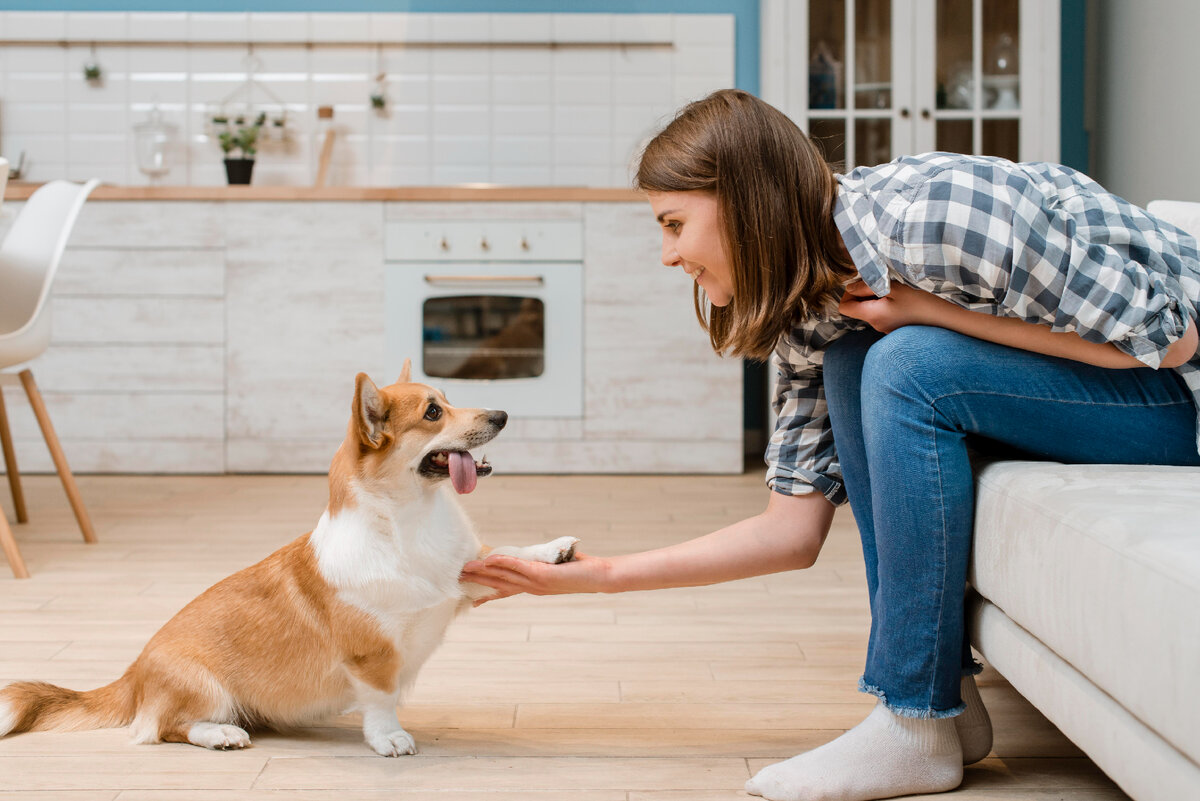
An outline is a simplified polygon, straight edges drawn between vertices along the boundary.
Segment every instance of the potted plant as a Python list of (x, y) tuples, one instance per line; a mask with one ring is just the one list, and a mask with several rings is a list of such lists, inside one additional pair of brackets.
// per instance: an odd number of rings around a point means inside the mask
[(232, 119), (225, 117), (214, 117), (213, 123), (224, 128), (218, 132), (218, 140), (225, 156), (224, 161), (229, 184), (250, 184), (260, 131), (266, 120), (266, 113), (262, 112), (249, 123), (242, 115)]

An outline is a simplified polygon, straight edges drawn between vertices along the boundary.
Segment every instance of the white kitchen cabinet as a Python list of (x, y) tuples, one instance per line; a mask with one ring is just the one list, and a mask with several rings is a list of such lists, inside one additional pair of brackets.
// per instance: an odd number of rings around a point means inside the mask
[(1015, 160), (1059, 160), (1060, 2), (1049, 0), (763, 0), (762, 96), (788, 114), (821, 148), (838, 171), (886, 162), (898, 156), (935, 150), (1001, 156)]
[[(714, 356), (694, 316), (689, 282), (659, 264), (659, 234), (646, 203), (636, 202), (124, 201), (93, 200), (86, 205), (70, 241), (52, 294), (53, 338), (33, 367), (73, 469), (79, 473), (325, 472), (345, 433), (356, 372), (365, 371), (381, 384), (396, 380), (386, 354), (385, 245), (388, 227), (451, 220), (447, 234), (471, 232), (463, 242), (478, 247), (479, 220), (526, 223), (553, 238), (571, 227), (574, 262), (584, 282), (575, 346), (582, 402), (574, 417), (515, 415), (486, 453), (500, 473), (737, 473), (743, 469), (741, 361)], [(11, 387), (5, 396), (22, 471), (36, 473), (54, 470), (25, 397)], [(9, 200), (0, 211), (0, 239), (21, 204)], [(494, 247), (522, 247), (484, 227)], [(527, 245), (535, 258), (547, 241), (530, 234)]]

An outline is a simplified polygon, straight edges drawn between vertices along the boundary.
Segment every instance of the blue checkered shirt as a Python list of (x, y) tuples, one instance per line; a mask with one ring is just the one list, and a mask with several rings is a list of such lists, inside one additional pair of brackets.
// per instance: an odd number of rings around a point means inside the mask
[[(834, 219), (861, 278), (877, 296), (887, 295), (892, 280), (927, 291), (970, 309), (1042, 324), (1056, 331), (1073, 331), (1089, 342), (1109, 342), (1152, 368), (1157, 366), (1200, 308), (1200, 257), (1194, 237), (1114, 195), (1074, 169), (1047, 163), (1013, 163), (999, 158), (930, 153), (840, 175)], [(848, 331), (866, 328), (865, 323), (833, 313), (798, 322), (778, 343), (774, 357), (779, 371), (773, 403), (778, 420), (766, 453), (768, 485), (777, 493), (796, 495), (818, 491), (837, 504), (846, 498), (822, 384), (823, 348)], [(1177, 368), (1200, 410), (1200, 356)]]

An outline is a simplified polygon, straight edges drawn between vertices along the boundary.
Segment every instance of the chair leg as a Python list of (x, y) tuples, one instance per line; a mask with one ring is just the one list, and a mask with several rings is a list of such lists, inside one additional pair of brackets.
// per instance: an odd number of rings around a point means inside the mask
[(5, 553), (15, 578), (21, 579), (31, 577), (19, 550), (12, 531), (2, 511), (0, 511), (0, 545)]
[(97, 540), (90, 519), (51, 422), (43, 400), (37, 388), (32, 372), (27, 369), (20, 372), (20, 378), (40, 426), (58, 473), (86, 542), (94, 544)]
[(14, 502), (16, 516), (18, 524), (28, 522), (27, 514), (21, 486), (19, 473), (4, 401), (2, 388), (0, 391), (0, 446), (3, 450), (7, 475)]

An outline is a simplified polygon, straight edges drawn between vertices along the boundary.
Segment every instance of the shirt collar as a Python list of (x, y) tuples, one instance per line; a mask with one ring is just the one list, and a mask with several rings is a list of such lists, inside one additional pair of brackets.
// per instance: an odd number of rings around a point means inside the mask
[(866, 195), (847, 185), (853, 180), (838, 174), (838, 195), (835, 202), (834, 219), (853, 262), (865, 284), (880, 298), (890, 293), (890, 280), (886, 266), (874, 243), (878, 235), (876, 218), (872, 212), (872, 203)]

